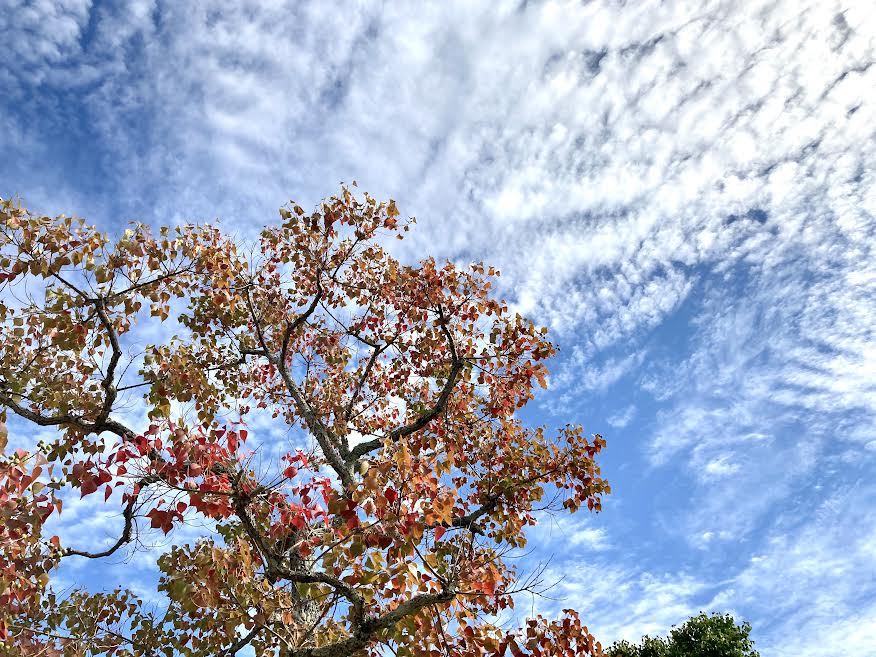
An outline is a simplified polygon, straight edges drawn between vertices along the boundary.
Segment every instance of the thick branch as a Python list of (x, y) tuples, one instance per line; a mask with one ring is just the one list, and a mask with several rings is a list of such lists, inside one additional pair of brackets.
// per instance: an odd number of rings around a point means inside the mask
[(104, 402), (95, 424), (99, 424), (105, 421), (111, 411), (117, 395), (117, 391), (114, 384), (115, 371), (123, 353), (120, 346), (117, 333), (107, 313), (104, 298), (97, 298), (95, 302), (96, 311), (101, 324), (107, 332), (112, 352), (105, 376), (101, 384), (104, 391)]
[(291, 582), (302, 583), (321, 583), (329, 585), (350, 602), (353, 612), (352, 617), (354, 626), (363, 623), (365, 600), (355, 589), (338, 578), (323, 572), (298, 571), (278, 566), (272, 571), (278, 576)]
[(281, 363), (285, 366), (286, 361), (288, 354), (288, 349), (291, 337), (307, 320), (311, 316), (318, 306), (322, 298), (323, 292), (319, 279), (319, 272), (317, 272), (316, 289), (316, 293), (311, 303), (305, 311), (296, 317), (295, 321), (289, 322), (283, 336), (279, 358)]
[[(291, 376), (285, 358), (280, 354), (273, 353), (267, 343), (258, 314), (256, 312), (248, 287), (246, 293), (247, 306), (254, 325), (262, 353), (269, 361), (277, 367), (285, 386), (292, 397), (299, 414), (317, 441), (325, 457), (345, 487), (352, 487), (354, 483), (350, 468), (346, 463), (334, 438), (305, 399), (303, 394)], [(312, 303), (305, 315), (316, 307)], [(318, 292), (318, 298), (322, 292)]]
[(422, 593), (401, 604), (394, 609), (379, 616), (366, 619), (355, 630), (352, 636), (334, 643), (314, 648), (308, 648), (299, 650), (294, 653), (294, 657), (346, 657), (367, 646), (375, 635), (382, 630), (390, 628), (407, 616), (414, 614), (428, 606), (451, 601), (457, 594), (451, 589), (446, 589), (438, 593)]
[[(105, 375), (101, 383), (104, 394), (103, 402), (94, 420), (89, 422), (85, 417), (68, 414), (53, 416), (43, 416), (17, 403), (12, 396), (4, 391), (0, 393), (0, 402), (18, 415), (41, 426), (61, 426), (68, 425), (87, 432), (99, 433), (103, 431), (109, 431), (124, 439), (131, 438), (135, 434), (122, 424), (109, 418), (114, 403), (117, 397), (118, 392), (115, 386), (115, 373), (123, 354), (117, 332), (106, 310), (106, 299), (100, 297), (86, 300), (94, 306), (99, 322), (106, 332), (110, 346), (111, 354)], [(57, 277), (66, 284), (70, 285), (63, 278)]]
[[(438, 323), (445, 337), (451, 357), (451, 367), (446, 381), (436, 402), (433, 407), (412, 422), (396, 429), (388, 434), (388, 438), (392, 442), (417, 432), (425, 427), (435, 418), (443, 412), (460, 374), (465, 360), (460, 357), (453, 338), (448, 327), (448, 321), (444, 314), (443, 308), (439, 305), (436, 310), (438, 317)], [(358, 444), (351, 452), (347, 460), (352, 464), (366, 454), (380, 447), (383, 442), (384, 438), (376, 438), (369, 441)]]
[(285, 386), (292, 397), (298, 411), (317, 441), (325, 457), (334, 470), (345, 487), (350, 489), (354, 484), (354, 480), (349, 467), (342, 456), (335, 440), (328, 428), (324, 425), (305, 399), (303, 394), (292, 378), (287, 368), (274, 357), (273, 361), (277, 365)]
[[(425, 427), (434, 419), (443, 412), (457, 381), (463, 366), (463, 360), (453, 359), (448, 377), (436, 402), (428, 411), (419, 416), (412, 422), (396, 429), (389, 433), (387, 437), (393, 442), (403, 437), (413, 434)], [(356, 445), (351, 451), (348, 462), (353, 463), (366, 454), (378, 448), (383, 444), (384, 438), (376, 438)]]
[(255, 526), (250, 517), (247, 506), (249, 501), (247, 496), (240, 494), (238, 489), (239, 481), (239, 476), (233, 483), (234, 490), (233, 497), (235, 512), (239, 519), (244, 529), (254, 544), (267, 568), (272, 571), (276, 566), (278, 559), (274, 551), (266, 545), (262, 535)]
[(0, 392), (0, 403), (8, 408), (21, 417), (41, 426), (63, 426), (68, 425), (83, 431), (97, 433), (108, 431), (115, 434), (124, 439), (130, 439), (135, 435), (133, 431), (116, 420), (106, 418), (99, 422), (89, 422), (84, 417), (68, 414), (53, 416), (44, 416), (18, 404), (7, 392)]
[[(272, 583), (280, 579), (298, 583), (322, 583), (330, 585), (339, 594), (346, 598), (349, 602), (353, 611), (353, 621), (356, 625), (361, 622), (364, 614), (364, 598), (357, 593), (355, 589), (341, 580), (326, 573), (307, 571), (292, 570), (284, 566), (282, 557), (273, 546), (268, 545), (250, 517), (247, 507), (249, 500), (248, 496), (238, 493), (236, 488), (239, 481), (235, 482), (234, 504), (235, 512), (248, 536), (255, 545), (260, 554), (265, 565), (265, 573), (268, 580)], [(297, 590), (293, 586), (293, 593), (299, 603), (303, 601)]]
[(476, 524), (479, 519), (495, 510), (501, 498), (499, 495), (491, 495), (482, 506), (466, 515), (452, 519), (451, 526), (465, 528), (476, 534), (482, 534), (483, 530)]
[[(545, 478), (557, 472), (557, 467), (553, 469), (533, 475), (517, 482), (515, 486), (505, 490), (488, 494), (485, 498), (481, 506), (467, 514), (453, 519), (449, 526), (465, 528), (476, 534), (482, 534), (483, 530), (476, 524), (478, 520), (494, 511), (498, 506), (502, 499), (517, 490), (523, 487)], [(446, 523), (441, 526), (448, 526)]]

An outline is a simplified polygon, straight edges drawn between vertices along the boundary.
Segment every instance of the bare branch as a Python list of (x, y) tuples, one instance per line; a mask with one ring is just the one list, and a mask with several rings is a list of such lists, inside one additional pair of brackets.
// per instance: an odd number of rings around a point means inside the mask
[(220, 657), (232, 657), (251, 642), (264, 627), (264, 625), (256, 624), (248, 633), (239, 639), (233, 644), (219, 653)]
[[(445, 337), (451, 356), (450, 370), (446, 381), (435, 404), (429, 410), (418, 417), (412, 422), (396, 429), (389, 433), (387, 437), (392, 442), (417, 432), (424, 428), (434, 419), (443, 412), (463, 368), (464, 360), (459, 355), (453, 338), (447, 326), (447, 320), (444, 315), (443, 308), (439, 305), (437, 309), (439, 325)], [(379, 437), (356, 445), (347, 459), (350, 464), (355, 463), (358, 459), (381, 446), (384, 439)]]
[(378, 347), (375, 347), (357, 383), (344, 410), (344, 417), (345, 421), (349, 422), (355, 404), (373, 367), (381, 353), (387, 349), (392, 343), (388, 342)]
[[(456, 384), (464, 362), (456, 359), (452, 363), (448, 377), (436, 402), (429, 410), (410, 423), (394, 430), (388, 434), (389, 441), (394, 442), (403, 437), (413, 434), (425, 427), (434, 419), (444, 411), (448, 400)], [(351, 451), (348, 462), (353, 463), (366, 454), (380, 447), (383, 443), (384, 438), (376, 438), (356, 445)]]
[[(91, 559), (96, 559), (110, 556), (124, 545), (130, 542), (133, 538), (133, 534), (135, 510), (135, 506), (138, 500), (138, 494), (132, 493), (123, 512), (125, 524), (121, 535), (114, 545), (104, 551), (98, 552), (91, 552), (75, 549), (67, 548), (62, 551), (60, 556), (64, 557), (69, 556), (79, 556)], [(137, 482), (138, 487), (141, 492), (144, 487), (160, 481), (157, 476), (153, 475), (144, 478)]]
[(291, 337), (307, 320), (311, 316), (318, 306), (322, 298), (323, 292), (319, 278), (319, 272), (317, 272), (316, 289), (316, 293), (311, 303), (305, 311), (296, 317), (296, 319), (288, 324), (283, 336), (279, 358), (281, 363), (285, 364), (288, 354), (288, 349)]
[(112, 351), (109, 364), (101, 386), (104, 391), (104, 404), (95, 423), (100, 425), (107, 419), (117, 396), (117, 391), (114, 385), (115, 370), (122, 356), (122, 352), (117, 333), (107, 313), (104, 299), (99, 297), (95, 301), (96, 312), (102, 326), (106, 330)]
[(356, 629), (352, 636), (334, 643), (314, 648), (308, 648), (299, 650), (294, 653), (294, 657), (346, 657), (367, 646), (375, 634), (382, 630), (390, 628), (406, 617), (416, 613), (428, 606), (449, 602), (457, 595), (453, 589), (445, 589), (438, 593), (422, 593), (417, 595), (393, 609), (379, 616), (366, 618)]

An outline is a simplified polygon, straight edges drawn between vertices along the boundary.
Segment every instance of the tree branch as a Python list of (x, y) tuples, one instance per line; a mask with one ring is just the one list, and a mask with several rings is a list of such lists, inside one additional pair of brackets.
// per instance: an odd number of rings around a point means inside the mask
[(238, 652), (249, 644), (252, 640), (264, 627), (263, 625), (256, 624), (248, 633), (239, 639), (233, 644), (227, 648), (224, 649), (218, 654), (222, 657), (233, 657)]
[(402, 619), (419, 611), (427, 606), (449, 602), (457, 595), (453, 589), (445, 589), (438, 593), (422, 593), (417, 595), (393, 609), (379, 616), (365, 619), (350, 637), (333, 643), (315, 648), (308, 648), (299, 650), (294, 653), (294, 657), (346, 657), (367, 646), (370, 641), (377, 632), (392, 627)]
[[(334, 470), (345, 487), (349, 488), (355, 484), (350, 468), (345, 461), (336, 442), (328, 429), (322, 422), (305, 399), (303, 394), (293, 379), (289, 371), (284, 357), (271, 351), (268, 345), (262, 329), (260, 320), (256, 312), (248, 287), (246, 293), (247, 306), (254, 324), (259, 343), (262, 351), (259, 355), (266, 357), (278, 370), (285, 386), (292, 397), (299, 414), (317, 441), (325, 457)], [(293, 325), (304, 316), (304, 320), (315, 307), (313, 302), (306, 312), (297, 318)], [(254, 353), (249, 349), (246, 353)]]
[[(123, 516), (125, 520), (125, 524), (121, 535), (113, 546), (101, 552), (91, 552), (67, 548), (63, 549), (60, 556), (64, 557), (69, 556), (79, 556), (91, 559), (95, 559), (110, 556), (123, 546), (131, 541), (133, 537), (134, 519), (135, 506), (137, 502), (139, 494), (132, 493), (130, 498), (123, 512)], [(138, 481), (137, 484), (140, 491), (145, 487), (161, 480), (155, 475), (150, 475)]]
[(107, 300), (111, 300), (129, 294), (145, 287), (165, 281), (185, 273), (191, 272), (196, 267), (195, 262), (176, 270), (171, 271), (148, 280), (135, 283), (124, 289), (116, 292), (112, 292), (106, 296)]
[(291, 337), (306, 321), (313, 313), (318, 306), (322, 298), (323, 292), (319, 278), (319, 272), (318, 270), (316, 284), (316, 293), (312, 302), (304, 312), (297, 316), (295, 320), (289, 323), (282, 337), (281, 348), (279, 356), (280, 361), (285, 365), (288, 353), (288, 348)]
[(119, 422), (110, 418), (104, 419), (100, 422), (89, 422), (84, 417), (67, 414), (55, 416), (44, 416), (18, 404), (7, 392), (0, 392), (0, 403), (12, 410), (15, 414), (40, 426), (60, 426), (69, 425), (86, 432), (99, 433), (103, 431), (108, 431), (115, 434), (124, 439), (131, 439), (135, 434), (132, 430)]
[(515, 486), (503, 491), (488, 494), (480, 507), (463, 516), (455, 518), (449, 525), (443, 524), (439, 526), (448, 526), (465, 528), (476, 534), (482, 534), (483, 530), (475, 524), (481, 518), (489, 514), (497, 508), (502, 499), (511, 493), (525, 486), (535, 482), (557, 472), (557, 468), (552, 469), (541, 473), (538, 473), (520, 481)]
[[(394, 442), (401, 438), (417, 432), (426, 426), (445, 409), (448, 400), (457, 382), (458, 376), (462, 369), (463, 360), (453, 359), (450, 372), (437, 401), (429, 410), (410, 423), (394, 430), (388, 434), (389, 441)], [(366, 454), (378, 448), (383, 444), (384, 438), (376, 438), (357, 445), (352, 449), (348, 461), (352, 464)]]
[(388, 342), (378, 347), (375, 347), (367, 363), (365, 368), (356, 385), (344, 410), (344, 417), (345, 421), (349, 422), (355, 404), (373, 367), (381, 353), (387, 349), (392, 343)]
[(365, 600), (355, 589), (338, 578), (323, 572), (296, 571), (278, 565), (273, 572), (281, 578), (291, 582), (302, 583), (319, 583), (328, 584), (349, 601), (353, 609), (353, 624), (358, 625), (364, 622), (364, 610)]
[[(459, 356), (454, 340), (447, 326), (448, 322), (444, 315), (443, 308), (439, 305), (436, 310), (438, 317), (438, 323), (445, 337), (451, 356), (451, 365), (448, 377), (435, 404), (425, 413), (412, 422), (396, 429), (389, 433), (387, 437), (392, 442), (417, 432), (428, 425), (433, 419), (443, 412), (463, 367), (464, 359)], [(381, 446), (384, 438), (380, 437), (358, 444), (351, 452), (347, 460), (350, 464), (355, 463), (359, 458)]]
[(112, 352), (107, 370), (101, 385), (105, 395), (102, 408), (95, 423), (100, 425), (107, 419), (117, 396), (117, 391), (114, 385), (115, 370), (123, 354), (119, 342), (117, 333), (106, 311), (105, 299), (98, 297), (94, 302), (98, 318), (107, 333)]

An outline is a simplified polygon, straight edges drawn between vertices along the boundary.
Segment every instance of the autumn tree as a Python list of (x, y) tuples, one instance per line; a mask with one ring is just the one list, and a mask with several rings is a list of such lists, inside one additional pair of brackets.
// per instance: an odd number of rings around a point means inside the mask
[(679, 626), (672, 629), (666, 638), (644, 636), (639, 644), (632, 644), (626, 641), (615, 642), (607, 651), (608, 657), (759, 657), (759, 653), (754, 649), (754, 643), (749, 637), (751, 626), (746, 621), (738, 625), (730, 614), (710, 614), (700, 613)]
[[(478, 264), (463, 268), (429, 259), (408, 266), (391, 257), (380, 243), (410, 229), (395, 206), (345, 188), (310, 214), (291, 204), (248, 253), (216, 227), (190, 225), (158, 229), (133, 223), (117, 240), (74, 218), (38, 216), (7, 200), (0, 209), (0, 406), (5, 421), (12, 415), (42, 428), (39, 447), (6, 449), (0, 471), (0, 655), (232, 655), (248, 645), (259, 655), (334, 656), (596, 655), (601, 650), (573, 610), (556, 620), (528, 618), (520, 629), (502, 628), (496, 620), (513, 607), (515, 593), (530, 586), (507, 555), (523, 546), (540, 508), (600, 510), (600, 497), (609, 491), (594, 459), (605, 443), (572, 424), (555, 432), (523, 426), (517, 414), (544, 382), (553, 347), (541, 330), (490, 294), (494, 270)], [(157, 560), (165, 608), (149, 608), (127, 589), (62, 593), (52, 590), (51, 573), (66, 559), (108, 559), (145, 547), (149, 531), (171, 543)], [(104, 549), (91, 552), (43, 529), (72, 494), (118, 509), (118, 538)], [(204, 528), (197, 542), (174, 541), (181, 525)]]

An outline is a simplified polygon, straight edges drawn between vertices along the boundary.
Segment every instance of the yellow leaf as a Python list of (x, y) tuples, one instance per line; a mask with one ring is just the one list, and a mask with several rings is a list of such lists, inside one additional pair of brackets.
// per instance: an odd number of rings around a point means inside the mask
[(535, 371), (535, 376), (541, 388), (545, 389), (548, 387), (547, 382), (544, 371), (541, 368)]

